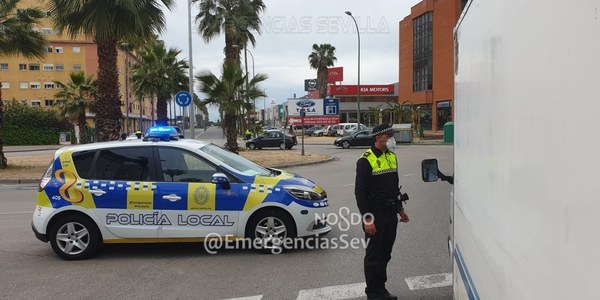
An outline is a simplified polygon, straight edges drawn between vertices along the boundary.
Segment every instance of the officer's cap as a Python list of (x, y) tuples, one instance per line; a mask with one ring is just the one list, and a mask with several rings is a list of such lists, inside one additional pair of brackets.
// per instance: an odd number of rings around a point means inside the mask
[(371, 136), (375, 136), (383, 134), (385, 134), (389, 136), (393, 136), (394, 135), (394, 131), (390, 125), (385, 123), (375, 127), (372, 132)]

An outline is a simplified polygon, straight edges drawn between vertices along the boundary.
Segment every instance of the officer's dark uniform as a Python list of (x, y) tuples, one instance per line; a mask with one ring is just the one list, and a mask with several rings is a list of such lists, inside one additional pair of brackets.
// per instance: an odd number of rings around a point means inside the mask
[[(369, 240), (364, 261), (364, 269), (367, 287), (365, 291), (368, 298), (395, 299), (384, 287), (387, 280), (387, 265), (391, 258), (391, 253), (396, 237), (398, 222), (397, 213), (402, 209), (402, 204), (398, 199), (400, 192), (398, 186), (399, 180), (397, 170), (397, 163), (395, 154), (389, 150), (384, 153), (373, 146), (358, 159), (357, 164), (355, 187), (355, 194), (359, 210), (362, 215), (370, 213), (374, 216), (376, 231), (375, 235), (364, 234)], [(375, 133), (390, 126), (375, 127), (374, 132)]]

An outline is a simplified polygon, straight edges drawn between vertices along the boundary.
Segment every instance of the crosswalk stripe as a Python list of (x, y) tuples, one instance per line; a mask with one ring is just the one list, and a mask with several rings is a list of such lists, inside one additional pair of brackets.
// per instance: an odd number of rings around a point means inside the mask
[(452, 285), (452, 273), (443, 273), (439, 274), (427, 275), (407, 278), (405, 280), (410, 290), (416, 290), (434, 288), (448, 286)]
[(261, 300), (263, 297), (263, 295), (255, 295), (257, 296), (242, 297), (238, 298), (234, 298), (224, 299), (225, 300)]
[(313, 289), (301, 290), (298, 295), (297, 300), (312, 300), (316, 299), (323, 300), (328, 300), (349, 299), (364, 296), (364, 292), (366, 285), (363, 281), (363, 283), (359, 283), (343, 285), (331, 286)]

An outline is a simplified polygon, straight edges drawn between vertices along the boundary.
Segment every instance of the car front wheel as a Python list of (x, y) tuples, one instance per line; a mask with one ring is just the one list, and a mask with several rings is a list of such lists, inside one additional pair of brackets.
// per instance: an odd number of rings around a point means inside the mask
[(279, 146), (280, 149), (283, 150), (285, 149), (285, 143), (283, 142), (281, 142)]
[(99, 248), (101, 243), (101, 237), (97, 226), (88, 218), (78, 215), (70, 215), (62, 218), (53, 225), (50, 231), (50, 242), (53, 249), (57, 255), (66, 260), (77, 260), (89, 258), (95, 254)]
[(342, 146), (345, 150), (346, 149), (350, 148), (350, 143), (348, 141), (344, 141), (342, 142)]
[(283, 247), (282, 243), (284, 242), (286, 238), (293, 238), (296, 236), (295, 229), (293, 226), (293, 220), (287, 215), (277, 210), (263, 210), (253, 217), (249, 225), (247, 233), (247, 237), (251, 238), (253, 242), (252, 245), (256, 247), (256, 250), (266, 253), (278, 253)]
[(250, 143), (248, 146), (249, 149), (251, 150), (255, 150), (256, 149), (256, 145), (254, 143)]

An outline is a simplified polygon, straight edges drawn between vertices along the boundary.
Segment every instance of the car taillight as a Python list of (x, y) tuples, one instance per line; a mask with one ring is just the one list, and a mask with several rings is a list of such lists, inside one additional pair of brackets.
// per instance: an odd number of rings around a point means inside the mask
[(48, 167), (45, 173), (41, 179), (40, 182), (39, 187), (39, 191), (43, 191), (52, 178), (53, 164), (53, 162), (51, 162)]

